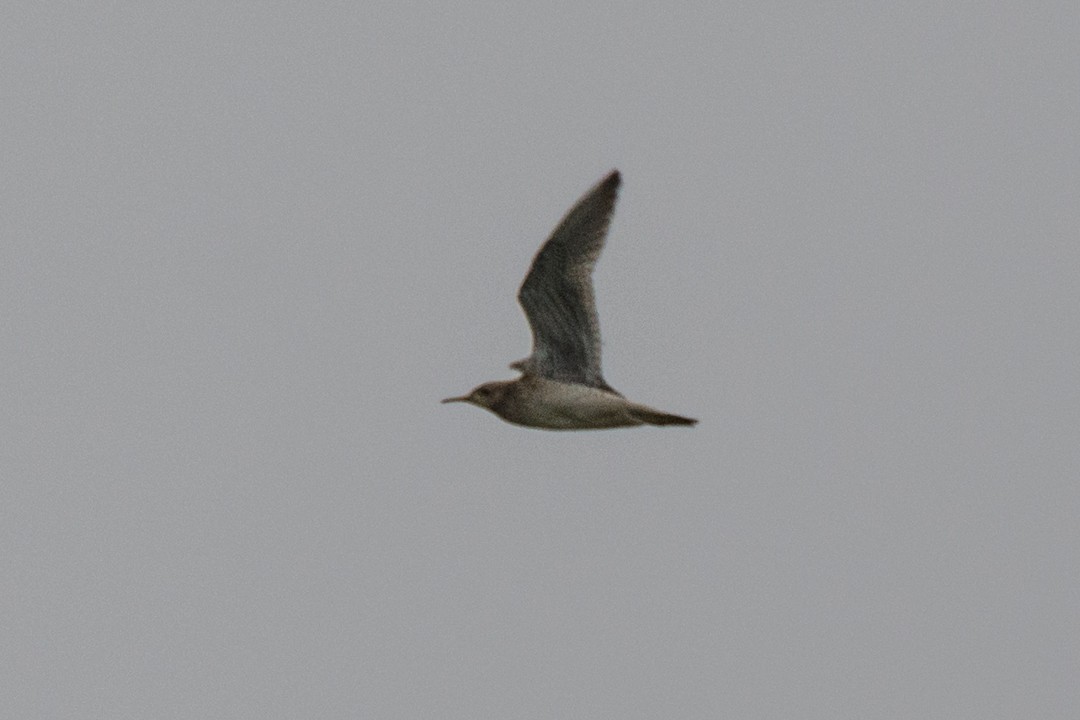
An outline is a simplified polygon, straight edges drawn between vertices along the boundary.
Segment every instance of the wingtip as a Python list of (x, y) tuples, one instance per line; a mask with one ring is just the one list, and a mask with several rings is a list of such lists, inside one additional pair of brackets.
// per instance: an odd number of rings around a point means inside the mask
[(612, 169), (609, 173), (604, 180), (604, 184), (610, 184), (616, 187), (620, 184), (621, 180), (621, 175), (619, 169)]

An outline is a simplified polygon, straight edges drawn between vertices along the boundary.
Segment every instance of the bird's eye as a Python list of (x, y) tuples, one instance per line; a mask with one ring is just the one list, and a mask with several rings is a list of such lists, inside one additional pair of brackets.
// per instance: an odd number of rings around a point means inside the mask
[(481, 397), (486, 397), (489, 393), (490, 392), (488, 388), (479, 388), (477, 391), (477, 395)]

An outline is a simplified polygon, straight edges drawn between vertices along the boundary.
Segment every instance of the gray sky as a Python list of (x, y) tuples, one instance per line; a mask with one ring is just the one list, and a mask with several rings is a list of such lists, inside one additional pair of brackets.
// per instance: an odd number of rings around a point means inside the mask
[[(28, 5), (0, 21), (0, 304), (0, 605), (0, 717), (25, 718), (994, 718), (1080, 718), (1080, 202), (1080, 12), (1075, 3), (679, 4), (642, 8), (579, 0), (554, 4), (230, 3)], [(559, 434), (513, 427), (476, 408), (437, 404), (486, 380), (514, 377), (505, 364), (529, 353), (529, 331), (513, 297), (533, 254), (575, 198), (615, 166), (626, 180), (596, 280), (608, 382), (635, 400), (701, 419), (699, 427)]]

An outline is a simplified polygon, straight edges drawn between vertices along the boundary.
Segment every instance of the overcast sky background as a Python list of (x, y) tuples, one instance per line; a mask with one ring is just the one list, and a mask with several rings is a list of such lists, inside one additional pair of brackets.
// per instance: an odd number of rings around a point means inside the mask
[[(0, 124), (0, 716), (14, 718), (978, 718), (1080, 718), (1080, 10), (1075, 3), (678, 3), (574, 3), (49, 3), (2, 11)], [(437, 404), (482, 382), (515, 376), (505, 365), (529, 353), (530, 335), (514, 296), (534, 252), (576, 198), (615, 166), (625, 182), (596, 279), (608, 381), (632, 399), (700, 419), (699, 426), (559, 434), (513, 427), (474, 407)]]

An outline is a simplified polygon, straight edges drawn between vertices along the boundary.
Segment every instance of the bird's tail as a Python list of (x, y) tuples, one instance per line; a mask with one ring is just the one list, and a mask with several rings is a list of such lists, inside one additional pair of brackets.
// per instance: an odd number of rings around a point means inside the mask
[(693, 426), (698, 422), (697, 420), (673, 414), (661, 412), (645, 406), (635, 405), (630, 408), (631, 415), (642, 422), (647, 424), (660, 426), (669, 425), (674, 425)]

